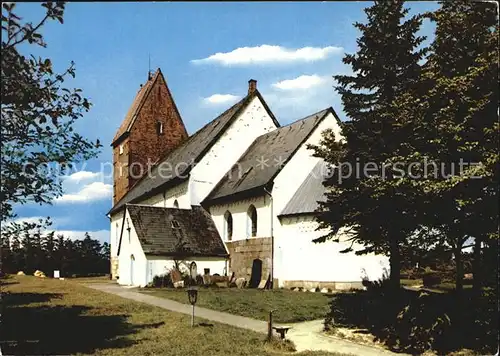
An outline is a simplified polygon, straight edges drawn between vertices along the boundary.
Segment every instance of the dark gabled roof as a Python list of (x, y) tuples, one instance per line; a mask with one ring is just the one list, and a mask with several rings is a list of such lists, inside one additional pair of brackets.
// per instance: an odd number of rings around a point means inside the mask
[(165, 208), (142, 205), (126, 205), (143, 250), (146, 255), (201, 257), (227, 257), (228, 253), (213, 221), (209, 213), (199, 206), (194, 206), (190, 209)]
[(249, 194), (271, 183), (276, 176), (299, 148), (307, 139), (322, 120), (326, 117), (328, 113), (333, 113), (333, 108), (328, 108), (288, 125), (265, 134), (258, 137), (247, 150), (214, 188), (203, 202), (202, 205), (207, 206), (212, 205), (227, 198), (239, 195)]
[(285, 216), (305, 214), (313, 214), (319, 206), (318, 201), (326, 201), (325, 193), (327, 188), (323, 184), (324, 179), (328, 176), (328, 164), (321, 159), (315, 166), (294, 194), (283, 210), (282, 210), (278, 216)]
[[(135, 122), (140, 111), (151, 91), (154, 86), (155, 82), (161, 77), (167, 88), (169, 95), (171, 95), (168, 86), (164, 77), (159, 67), (153, 76), (148, 75), (148, 79), (146, 83), (142, 85), (136, 96), (125, 117), (122, 123), (118, 129), (112, 141), (111, 146), (116, 146), (124, 138), (129, 134), (131, 129)], [(179, 117), (180, 115), (177, 107), (175, 103), (172, 98), (173, 108)]]
[(158, 72), (151, 78), (148, 78), (147, 82), (143, 85), (141, 85), (140, 89), (136, 95), (125, 117), (117, 131), (112, 141), (112, 147), (125, 133), (129, 132), (133, 122), (134, 122), (138, 112), (140, 109), (153, 85), (159, 75)]
[[(118, 201), (108, 214), (115, 213), (129, 203), (136, 203), (140, 200), (153, 195), (168, 185), (174, 185), (186, 180), (190, 171), (195, 163), (199, 161), (231, 124), (243, 109), (244, 110), (254, 97), (258, 97), (261, 101), (278, 128), (279, 124), (272, 113), (268, 108), (259, 92), (255, 90), (216, 118), (187, 139), (184, 143), (168, 154), (162, 159), (151, 169), (151, 173), (146, 173), (144, 177), (140, 179), (120, 201)], [(159, 168), (163, 169), (163, 174), (158, 173)], [(167, 169), (172, 166), (171, 170)]]

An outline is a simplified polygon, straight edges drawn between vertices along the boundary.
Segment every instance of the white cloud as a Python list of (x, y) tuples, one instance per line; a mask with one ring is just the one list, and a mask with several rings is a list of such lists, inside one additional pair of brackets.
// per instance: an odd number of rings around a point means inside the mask
[(302, 75), (296, 78), (280, 81), (276, 83), (272, 84), (272, 87), (282, 90), (303, 90), (318, 86), (323, 84), (327, 82), (327, 77), (322, 77), (315, 74), (313, 75)]
[(75, 193), (64, 194), (60, 197), (56, 198), (55, 202), (68, 203), (72, 203), (87, 202), (99, 200), (107, 199), (112, 196), (113, 185), (109, 184), (106, 184), (102, 182), (94, 182), (84, 186), (81, 190)]
[(280, 123), (284, 125), (302, 118), (331, 106), (341, 117), (342, 107), (340, 98), (329, 84), (330, 80), (326, 80), (320, 85), (312, 86), (306, 90), (298, 89), (281, 90), (275, 89), (268, 92), (264, 92), (263, 96), (276, 116), (280, 118)]
[(226, 66), (237, 65), (265, 64), (274, 63), (307, 62), (311, 62), (325, 59), (331, 55), (338, 54), (343, 52), (343, 48), (331, 46), (323, 47), (305, 47), (296, 49), (292, 49), (274, 45), (265, 45), (251, 47), (241, 47), (229, 52), (224, 53), (220, 52), (212, 55), (206, 58), (193, 60), (191, 62), (196, 64), (211, 63), (221, 64)]
[(80, 171), (72, 174), (68, 176), (65, 176), (64, 179), (68, 181), (73, 181), (78, 182), (81, 180), (93, 180), (99, 177), (101, 173), (97, 172), (84, 171)]
[(236, 101), (241, 98), (238, 96), (233, 95), (229, 94), (215, 94), (203, 99), (205, 103), (213, 105), (223, 104)]

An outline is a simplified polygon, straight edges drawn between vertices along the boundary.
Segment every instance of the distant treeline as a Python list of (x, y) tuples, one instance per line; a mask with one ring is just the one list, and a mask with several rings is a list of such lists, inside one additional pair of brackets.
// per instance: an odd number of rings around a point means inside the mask
[(55, 232), (41, 233), (38, 224), (25, 223), (21, 225), (11, 225), (10, 229), (2, 229), (1, 242), (1, 272), (6, 273), (15, 273), (22, 271), (26, 274), (32, 274), (37, 270), (43, 271), (48, 276), (52, 276), (54, 270), (59, 270), (61, 276), (88, 276), (109, 273), (110, 263), (110, 245), (105, 242), (101, 244), (98, 240), (94, 239), (86, 232), (83, 240), (72, 240), (60, 234), (56, 235)]

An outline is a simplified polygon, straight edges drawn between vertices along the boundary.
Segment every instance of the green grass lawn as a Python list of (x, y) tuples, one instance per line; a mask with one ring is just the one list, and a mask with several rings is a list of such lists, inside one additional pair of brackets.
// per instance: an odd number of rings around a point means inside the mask
[[(273, 320), (280, 323), (297, 322), (324, 318), (329, 310), (330, 295), (320, 293), (304, 292), (297, 292), (283, 289), (279, 290), (240, 289), (234, 288), (200, 288), (198, 296), (197, 306), (261, 320), (268, 320), (269, 311), (273, 309)], [(141, 289), (142, 292), (188, 304), (187, 291), (180, 289), (172, 289), (168, 288), (156, 289)]]
[[(84, 287), (75, 280), (56, 280), (48, 278), (44, 279), (30, 276), (13, 276), (9, 278), (0, 280), (2, 293), (2, 319), (0, 337), (0, 344), (3, 354), (13, 355), (40, 354), (151, 355), (277, 355), (291, 354), (274, 345), (264, 343), (265, 335), (226, 325), (214, 323), (210, 326), (198, 326), (191, 329), (189, 316), (132, 301)], [(305, 352), (297, 355), (335, 355), (329, 353)]]

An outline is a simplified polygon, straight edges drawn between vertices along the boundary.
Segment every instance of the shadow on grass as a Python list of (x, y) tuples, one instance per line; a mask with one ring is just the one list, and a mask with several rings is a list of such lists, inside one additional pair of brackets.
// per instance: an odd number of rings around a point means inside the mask
[(1, 329), (1, 346), (3, 354), (16, 355), (26, 355), (92, 353), (99, 349), (114, 348), (126, 348), (135, 342), (126, 338), (126, 336), (135, 333), (140, 329), (158, 327), (164, 323), (133, 325), (127, 322), (127, 315), (86, 315), (92, 308), (80, 305), (66, 306), (60, 305), (24, 306), (31, 302), (47, 302), (54, 298), (60, 298), (59, 294), (43, 293), (14, 293), (8, 295), (4, 302)]
[(11, 293), (7, 293), (3, 295), (5, 305), (14, 306), (25, 305), (33, 303), (40, 303), (47, 302), (53, 299), (58, 299), (62, 298), (63, 294), (59, 293), (17, 293), (13, 294)]
[(214, 324), (202, 322), (197, 324), (196, 325), (196, 326), (207, 327), (211, 328), (214, 327)]
[(4, 277), (0, 279), (0, 288), (7, 285), (19, 284), (19, 282), (14, 280), (14, 279)]
[(396, 295), (391, 294), (385, 285), (377, 285), (369, 288), (365, 291), (358, 291), (347, 293), (340, 293), (334, 296), (330, 304), (331, 310), (325, 321), (325, 329), (333, 329), (337, 326), (360, 329), (360, 333), (369, 333), (375, 336), (376, 340), (382, 342), (390, 349), (397, 352), (421, 353), (427, 350), (433, 350), (440, 354), (447, 354), (456, 350), (468, 349), (483, 353), (496, 352), (498, 328), (497, 290), (485, 290), (480, 297), (474, 297), (470, 290), (464, 290), (462, 294), (452, 293), (433, 293), (401, 289)]

